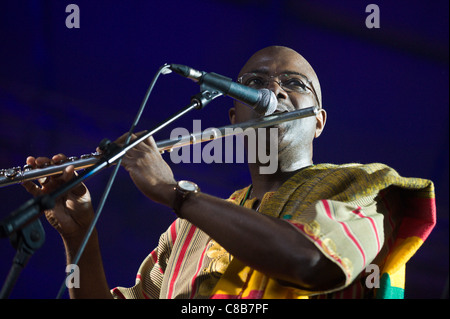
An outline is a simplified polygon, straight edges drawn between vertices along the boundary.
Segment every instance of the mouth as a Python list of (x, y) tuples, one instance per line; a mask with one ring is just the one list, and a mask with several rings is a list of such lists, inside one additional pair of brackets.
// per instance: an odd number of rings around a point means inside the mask
[(279, 113), (290, 112), (292, 107), (282, 103), (279, 103), (277, 106), (276, 111), (273, 113)]

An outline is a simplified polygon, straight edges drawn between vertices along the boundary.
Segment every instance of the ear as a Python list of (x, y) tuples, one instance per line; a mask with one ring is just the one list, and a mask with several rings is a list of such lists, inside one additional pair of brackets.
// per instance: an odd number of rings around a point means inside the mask
[(231, 124), (235, 124), (235, 116), (236, 112), (235, 111), (235, 107), (231, 107), (233, 108), (230, 108), (228, 112), (229, 116), (229, 117)]
[(316, 116), (316, 128), (314, 137), (317, 138), (320, 136), (324, 128), (326, 122), (327, 114), (325, 110), (324, 109), (320, 109), (318, 114)]

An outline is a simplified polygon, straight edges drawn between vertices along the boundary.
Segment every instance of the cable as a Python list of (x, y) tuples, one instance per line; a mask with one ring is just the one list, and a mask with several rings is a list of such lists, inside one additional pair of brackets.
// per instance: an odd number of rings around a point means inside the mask
[[(111, 189), (119, 168), (121, 164), (122, 158), (120, 158), (117, 162), (111, 174), (107, 184), (100, 200), (100, 202), (92, 222), (73, 261), (73, 264), (77, 265), (85, 248), (90, 237), (100, 216), (107, 198)], [(131, 126), (126, 140), (124, 146), (128, 145), (135, 128), (137, 125), (144, 110), (147, 103), (149, 97), (157, 80), (161, 74), (168, 74), (172, 72), (170, 69), (168, 64), (164, 64), (158, 71), (154, 77), (147, 91), (141, 104), (137, 114)], [(56, 299), (60, 299), (65, 290), (66, 286), (66, 278), (61, 286)]]

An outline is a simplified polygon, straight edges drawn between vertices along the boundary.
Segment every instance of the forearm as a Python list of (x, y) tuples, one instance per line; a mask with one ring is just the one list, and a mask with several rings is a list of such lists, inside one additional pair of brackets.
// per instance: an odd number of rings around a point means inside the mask
[[(71, 299), (107, 299), (112, 298), (105, 275), (96, 231), (94, 231), (91, 236), (78, 263), (79, 271), (79, 288), (69, 288), (69, 294)], [(66, 251), (67, 265), (72, 264), (83, 239), (84, 238), (74, 237), (72, 238), (64, 239), (64, 243)]]
[(327, 259), (313, 244), (288, 222), (260, 214), (254, 211), (205, 194), (198, 194), (190, 197), (183, 205), (181, 211), (182, 217), (188, 220), (208, 234), (219, 243), (236, 258), (253, 268), (281, 281), (286, 281), (308, 289), (324, 289), (333, 287), (342, 280), (342, 273), (337, 266)]

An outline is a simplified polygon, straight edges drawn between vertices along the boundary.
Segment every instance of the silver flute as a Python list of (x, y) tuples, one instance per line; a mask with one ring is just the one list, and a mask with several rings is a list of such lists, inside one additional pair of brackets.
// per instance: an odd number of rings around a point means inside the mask
[[(209, 129), (173, 139), (164, 140), (156, 143), (158, 148), (161, 153), (185, 146), (213, 140), (219, 138), (240, 134), (246, 129), (253, 128), (253, 129), (272, 126), (285, 122), (316, 115), (319, 109), (318, 107), (311, 107), (289, 112), (277, 113), (254, 120), (221, 127)], [(83, 155), (79, 157), (69, 157), (63, 162), (50, 164), (41, 168), (34, 168), (29, 165), (14, 167), (6, 169), (0, 169), (0, 187), (16, 184), (31, 180), (35, 180), (55, 175), (60, 174), (64, 171), (66, 167), (73, 165), (75, 170), (80, 170), (88, 168), (96, 164), (103, 155), (97, 152)]]

